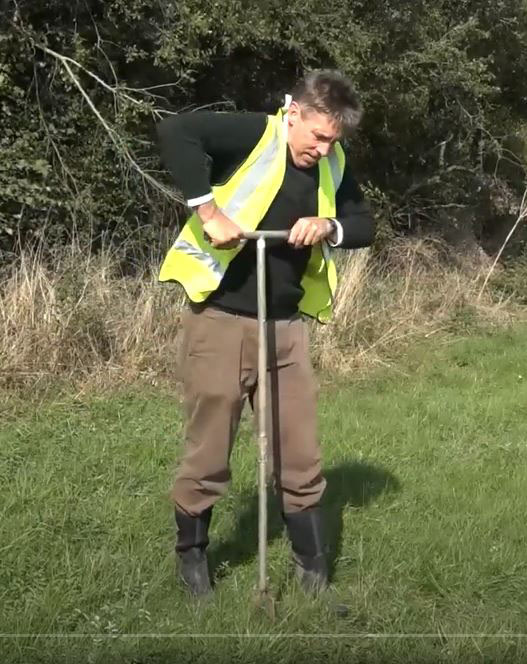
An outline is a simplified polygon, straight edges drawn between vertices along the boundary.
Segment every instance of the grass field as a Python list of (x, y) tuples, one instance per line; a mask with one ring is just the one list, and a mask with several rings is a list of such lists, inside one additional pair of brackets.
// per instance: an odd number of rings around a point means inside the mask
[[(270, 531), (270, 577), (278, 598), (275, 622), (252, 605), (257, 571), (256, 453), (249, 417), (244, 421), (233, 459), (234, 482), (229, 496), (217, 506), (212, 526), (211, 558), (216, 580), (215, 598), (201, 606), (189, 602), (177, 582), (174, 570), (172, 517), (167, 495), (180, 447), (182, 424), (177, 393), (163, 388), (139, 389), (87, 398), (57, 398), (38, 405), (9, 399), (2, 407), (3, 422), (0, 439), (0, 662), (67, 662), (157, 664), (168, 662), (348, 662), (524, 662), (527, 654), (527, 328), (519, 327), (458, 340), (429, 340), (387, 369), (320, 387), (320, 426), (328, 485), (326, 496), (334, 588), (329, 597), (312, 602), (301, 595), (292, 578), (287, 544), (274, 510)], [(330, 610), (333, 601), (349, 604), (349, 616), (340, 619)]]

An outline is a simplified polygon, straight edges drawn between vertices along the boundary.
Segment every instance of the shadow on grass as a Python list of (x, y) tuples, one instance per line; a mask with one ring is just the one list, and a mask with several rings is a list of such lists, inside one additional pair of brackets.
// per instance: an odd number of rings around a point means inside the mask
[[(343, 511), (346, 506), (358, 508), (365, 507), (381, 495), (388, 492), (394, 492), (400, 490), (400, 483), (392, 473), (380, 467), (360, 461), (343, 464), (327, 469), (324, 474), (327, 484), (322, 503), (324, 514), (324, 521), (329, 551), (329, 561), (330, 578), (333, 574), (336, 560), (340, 556), (342, 543)], [(258, 522), (258, 496), (256, 492), (242, 494), (236, 502), (239, 507), (239, 513), (234, 533), (228, 540), (210, 547), (210, 563), (215, 575), (222, 578), (222, 566), (228, 563), (228, 567), (232, 568), (252, 560), (257, 554)], [(269, 490), (268, 495), (268, 512), (269, 516), (268, 537), (269, 543), (281, 536), (283, 528), (278, 497)]]

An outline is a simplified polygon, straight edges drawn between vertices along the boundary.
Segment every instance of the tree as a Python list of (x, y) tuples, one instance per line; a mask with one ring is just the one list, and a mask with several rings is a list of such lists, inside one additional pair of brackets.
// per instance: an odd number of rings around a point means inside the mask
[(13, 252), (18, 238), (27, 243), (46, 227), (48, 238), (61, 243), (74, 227), (95, 238), (104, 232), (119, 241), (133, 229), (143, 229), (137, 236), (148, 245), (163, 222), (172, 226), (178, 211), (165, 174), (160, 172), (153, 126), (161, 114), (210, 105), (217, 109), (273, 110), (303, 70), (315, 67), (338, 67), (353, 76), (367, 109), (362, 129), (350, 147), (352, 161), (382, 217), (396, 233), (427, 229), (437, 232), (451, 219), (479, 239), (492, 232), (492, 221), (514, 213), (523, 192), (526, 156), (527, 60), (527, 6), (518, 0), (398, 0), (341, 2), (313, 0), (257, 3), (246, 0), (113, 0), (51, 1), (44, 3), (2, 1), (3, 28), (0, 33), (0, 95), (4, 128), (0, 140), (4, 158), (0, 166), (0, 251)]

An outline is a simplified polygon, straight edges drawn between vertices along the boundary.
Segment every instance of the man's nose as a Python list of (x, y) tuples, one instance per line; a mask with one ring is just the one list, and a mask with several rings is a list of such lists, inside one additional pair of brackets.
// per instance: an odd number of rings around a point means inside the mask
[(331, 147), (331, 145), (326, 143), (322, 143), (317, 146), (317, 151), (320, 156), (321, 157), (325, 157), (329, 154)]

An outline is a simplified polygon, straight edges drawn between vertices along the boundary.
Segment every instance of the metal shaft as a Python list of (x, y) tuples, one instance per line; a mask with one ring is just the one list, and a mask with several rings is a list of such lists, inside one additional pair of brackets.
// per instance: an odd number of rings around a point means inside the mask
[(268, 518), (267, 514), (266, 471), (268, 438), (267, 433), (267, 350), (266, 271), (265, 258), (266, 242), (265, 237), (259, 236), (257, 240), (257, 279), (258, 313), (258, 417), (259, 467), (258, 479), (259, 501), (259, 539), (258, 543), (259, 557), (259, 589), (261, 593), (267, 592), (267, 534)]
[(259, 452), (258, 467), (258, 485), (259, 511), (258, 534), (259, 572), (259, 590), (261, 595), (268, 594), (267, 573), (267, 538), (268, 526), (267, 503), (267, 478), (268, 438), (267, 426), (268, 418), (268, 405), (267, 374), (268, 358), (266, 288), (266, 266), (265, 262), (266, 244), (266, 239), (281, 239), (286, 240), (289, 235), (289, 231), (259, 231), (244, 232), (244, 239), (249, 240), (256, 240), (257, 256), (257, 293), (258, 315), (258, 445)]

